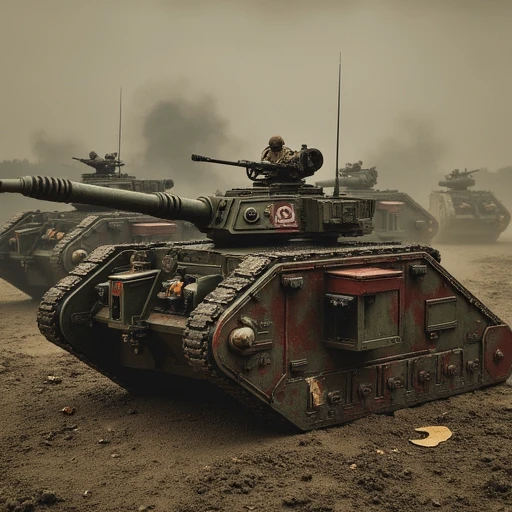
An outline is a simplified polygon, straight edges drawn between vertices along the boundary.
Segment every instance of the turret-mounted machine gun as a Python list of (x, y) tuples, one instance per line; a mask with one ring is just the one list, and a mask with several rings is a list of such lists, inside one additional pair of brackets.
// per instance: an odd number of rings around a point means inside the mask
[(482, 170), (483, 169), (477, 169), (469, 171), (466, 168), (463, 172), (458, 169), (454, 169), (451, 173), (445, 176), (445, 180), (439, 181), (439, 186), (447, 187), (447, 188), (455, 190), (466, 190), (467, 188), (475, 185), (475, 180), (470, 176), (473, 174)]
[(76, 160), (89, 166), (94, 168), (97, 174), (114, 174), (117, 168), (119, 168), (125, 165), (122, 161), (117, 159), (117, 152), (111, 153), (107, 153), (104, 158), (99, 157), (93, 150), (89, 155), (89, 159), (80, 158), (76, 157), (72, 157), (73, 160)]
[(244, 167), (248, 178), (254, 182), (254, 186), (269, 186), (281, 183), (292, 184), (292, 183), (301, 184), (305, 178), (312, 176), (316, 171), (322, 167), (323, 161), (323, 156), (320, 151), (303, 145), (301, 150), (292, 158), (287, 163), (272, 163), (263, 161), (259, 162), (245, 160), (231, 161), (215, 159), (199, 155), (192, 155), (192, 160), (199, 162), (206, 162), (239, 167)]
[(203, 241), (108, 245), (97, 249), (43, 296), (38, 315), (38, 325), (44, 337), (124, 386), (134, 387), (172, 376), (197, 378), (217, 385), (262, 416), (279, 416), (303, 431), (348, 422), (373, 413), (383, 413), (477, 389), (506, 380), (512, 369), (512, 333), (508, 327), (441, 266), (439, 253), (428, 246), (413, 244), (343, 241), (338, 237), (362, 235), (371, 232), (374, 199), (324, 195), (322, 189), (302, 182), (313, 167), (259, 167), (259, 163), (242, 164), (256, 180), (254, 187), (229, 191), (223, 196), (210, 196), (188, 199), (166, 192), (147, 194), (104, 188), (47, 177), (28, 177), (0, 181), (0, 192), (12, 192), (56, 202), (77, 202), (140, 212), (161, 218), (188, 220), (211, 238)]

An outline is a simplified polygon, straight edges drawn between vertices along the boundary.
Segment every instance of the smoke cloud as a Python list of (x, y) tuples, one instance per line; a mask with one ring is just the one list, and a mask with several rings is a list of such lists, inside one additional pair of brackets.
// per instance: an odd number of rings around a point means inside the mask
[[(243, 146), (242, 142), (231, 133), (229, 122), (218, 111), (215, 100), (210, 94), (193, 99), (187, 98), (182, 84), (170, 84), (165, 86), (152, 87), (151, 103), (144, 107), (140, 129), (144, 146), (142, 154), (136, 157), (148, 177), (171, 177), (175, 183), (175, 192), (184, 195), (212, 194), (218, 189), (224, 190), (237, 181), (243, 186), (244, 180), (233, 179), (233, 171), (206, 163), (192, 162), (191, 157), (193, 153), (226, 160), (235, 159)], [(246, 176), (242, 169), (238, 176)]]
[(38, 130), (32, 136), (32, 142), (33, 152), (36, 156), (38, 162), (43, 169), (49, 168), (50, 172), (59, 173), (62, 171), (62, 167), (69, 169), (69, 165), (72, 156), (79, 156), (84, 154), (86, 148), (81, 144), (74, 140), (68, 139), (57, 140), (52, 138), (43, 130)]
[(378, 189), (396, 189), (411, 194), (424, 206), (428, 206), (428, 192), (436, 187), (439, 175), (442, 171), (442, 162), (447, 150), (447, 146), (432, 122), (408, 117), (401, 117), (393, 126), (393, 136), (389, 136), (378, 143), (376, 147), (368, 153), (364, 163), (368, 166), (376, 165), (379, 173), (378, 180)]

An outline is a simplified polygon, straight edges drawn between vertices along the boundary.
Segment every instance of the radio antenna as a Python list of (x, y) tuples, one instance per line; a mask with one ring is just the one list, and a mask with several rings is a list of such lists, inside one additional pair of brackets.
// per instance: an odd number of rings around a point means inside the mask
[(341, 61), (341, 51), (339, 57), (339, 65), (338, 88), (337, 125), (336, 146), (336, 152), (335, 175), (335, 183), (333, 197), (339, 197), (340, 190), (339, 179), (339, 171), (338, 173), (339, 165), (339, 153), (340, 131), (340, 121), (341, 99), (341, 78), (342, 74)]
[[(121, 145), (122, 125), (122, 86), (120, 89), (120, 93), (119, 114), (119, 121), (118, 148), (118, 162), (122, 161), (121, 160)], [(121, 171), (121, 167), (119, 164), (119, 174)]]

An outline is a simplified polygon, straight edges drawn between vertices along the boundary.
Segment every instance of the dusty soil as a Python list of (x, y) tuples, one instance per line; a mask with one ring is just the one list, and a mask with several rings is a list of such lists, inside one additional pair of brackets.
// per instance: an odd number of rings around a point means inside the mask
[[(145, 510), (191, 512), (212, 511), (421, 511), (426, 510), (506, 512), (512, 510), (512, 385), (504, 385), (398, 412), (391, 416), (372, 416), (348, 425), (300, 435), (271, 429), (219, 393), (200, 388), (153, 396), (135, 397), (46, 341), (39, 333), (34, 319), (38, 305), (0, 280), (0, 511), (140, 511)], [(446, 267), (507, 322), (512, 323), (512, 236), (490, 246), (440, 246)], [(436, 448), (416, 447), (407, 440), (418, 437), (413, 428), (432, 425), (445, 425), (453, 431), (453, 437)], [(66, 417), (60, 410), (69, 405), (76, 413)], [(50, 382), (48, 376), (58, 377), (58, 381)]]

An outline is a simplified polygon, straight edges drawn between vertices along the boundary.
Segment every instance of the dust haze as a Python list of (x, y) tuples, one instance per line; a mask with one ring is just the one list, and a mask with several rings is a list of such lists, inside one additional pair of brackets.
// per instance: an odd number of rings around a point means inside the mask
[[(507, 0), (433, 0), (422, 2), (403, 0), (269, 2), (244, 0), (194, 1), (135, 0), (95, 2), (93, 8), (77, 0), (3, 0), (0, 27), (1, 53), (5, 68), (0, 95), (0, 156), (2, 176), (17, 174), (21, 167), (6, 164), (27, 159), (30, 166), (53, 165), (44, 173), (78, 177), (81, 170), (69, 161), (75, 150), (109, 152), (117, 149), (119, 88), (123, 86), (123, 157), (128, 171), (142, 177), (172, 175), (179, 193), (195, 196), (240, 184), (236, 170), (189, 162), (192, 151), (223, 159), (256, 159), (272, 134), (281, 134), (289, 147), (298, 148), (303, 143), (322, 149), (326, 162), (315, 178), (326, 179), (333, 175), (336, 140), (337, 62), (341, 51), (343, 68), (341, 125), (341, 163), (360, 160), (379, 169), (379, 188), (401, 188), (423, 203), (441, 176), (454, 168), (486, 168), (490, 172), (480, 173), (476, 185), (491, 189), (509, 181), (510, 172), (493, 173), (512, 164), (509, 146), (512, 79), (510, 63), (512, 3)], [(6, 199), (2, 198), (0, 216), (6, 215)]]

